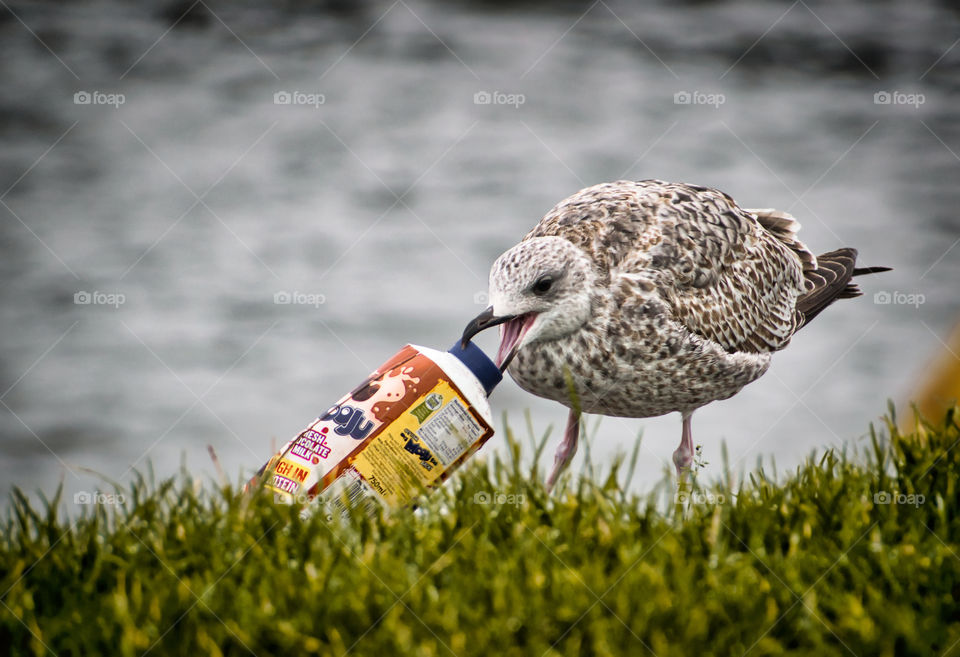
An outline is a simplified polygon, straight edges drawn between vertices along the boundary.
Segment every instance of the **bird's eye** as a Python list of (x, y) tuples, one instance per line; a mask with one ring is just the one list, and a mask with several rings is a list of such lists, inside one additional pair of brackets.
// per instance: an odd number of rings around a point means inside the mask
[(536, 280), (532, 287), (532, 291), (537, 295), (542, 295), (548, 293), (552, 286), (554, 281), (552, 276), (548, 275), (544, 275)]

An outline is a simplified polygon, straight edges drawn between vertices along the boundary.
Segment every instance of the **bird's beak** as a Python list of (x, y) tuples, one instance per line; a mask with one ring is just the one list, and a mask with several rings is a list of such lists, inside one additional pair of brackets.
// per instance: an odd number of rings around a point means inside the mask
[(496, 317), (491, 306), (469, 323), (464, 331), (461, 341), (463, 346), (477, 333), (490, 327), (503, 324), (500, 346), (495, 360), (501, 372), (505, 371), (519, 349), (522, 339), (533, 323), (536, 318), (537, 313), (527, 313), (520, 315), (508, 315)]
[(508, 315), (500, 317), (494, 317), (493, 306), (490, 306), (468, 323), (463, 333), (461, 340), (461, 346), (465, 348), (467, 344), (474, 335), (488, 328), (499, 325), (514, 318), (514, 315)]

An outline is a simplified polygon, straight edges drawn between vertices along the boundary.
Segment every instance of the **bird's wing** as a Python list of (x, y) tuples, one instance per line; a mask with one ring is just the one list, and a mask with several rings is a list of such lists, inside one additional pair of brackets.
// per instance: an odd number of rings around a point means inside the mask
[(796, 237), (799, 226), (790, 215), (772, 210), (742, 210), (727, 194), (705, 187), (657, 181), (623, 181), (588, 187), (557, 205), (524, 239), (549, 235), (562, 236), (584, 249), (597, 263), (597, 273), (616, 296), (655, 291), (670, 307), (674, 319), (696, 334), (720, 344), (726, 351), (769, 352), (785, 348), (801, 319), (796, 311), (797, 299), (805, 291), (804, 272), (816, 269), (816, 259)]

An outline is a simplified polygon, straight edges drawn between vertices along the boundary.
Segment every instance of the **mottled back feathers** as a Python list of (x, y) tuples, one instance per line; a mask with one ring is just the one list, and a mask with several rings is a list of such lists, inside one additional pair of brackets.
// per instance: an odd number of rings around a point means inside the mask
[(786, 346), (797, 329), (837, 298), (854, 295), (857, 288), (849, 285), (857, 252), (844, 248), (817, 258), (796, 236), (800, 226), (791, 215), (771, 209), (747, 210), (740, 208), (728, 195), (708, 187), (649, 180), (605, 183), (582, 190), (555, 206), (523, 240), (546, 236), (562, 237), (582, 249), (595, 264), (598, 285), (606, 285), (618, 304), (632, 295), (657, 295), (667, 304), (673, 319), (692, 332), (721, 346), (726, 352), (773, 352)]

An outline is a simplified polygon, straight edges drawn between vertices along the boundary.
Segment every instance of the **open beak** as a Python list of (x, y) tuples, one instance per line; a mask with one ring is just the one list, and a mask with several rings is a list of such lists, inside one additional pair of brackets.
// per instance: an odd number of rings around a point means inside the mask
[(492, 305), (470, 322), (465, 329), (460, 343), (465, 346), (473, 336), (481, 331), (494, 326), (501, 325), (501, 340), (495, 360), (501, 372), (505, 371), (516, 354), (522, 339), (533, 323), (536, 318), (537, 313), (526, 313), (522, 315), (507, 315), (499, 317), (494, 316)]
[(515, 316), (510, 315), (499, 317), (494, 317), (493, 306), (489, 306), (466, 326), (461, 339), (461, 346), (464, 348), (474, 335), (486, 329), (512, 320)]

